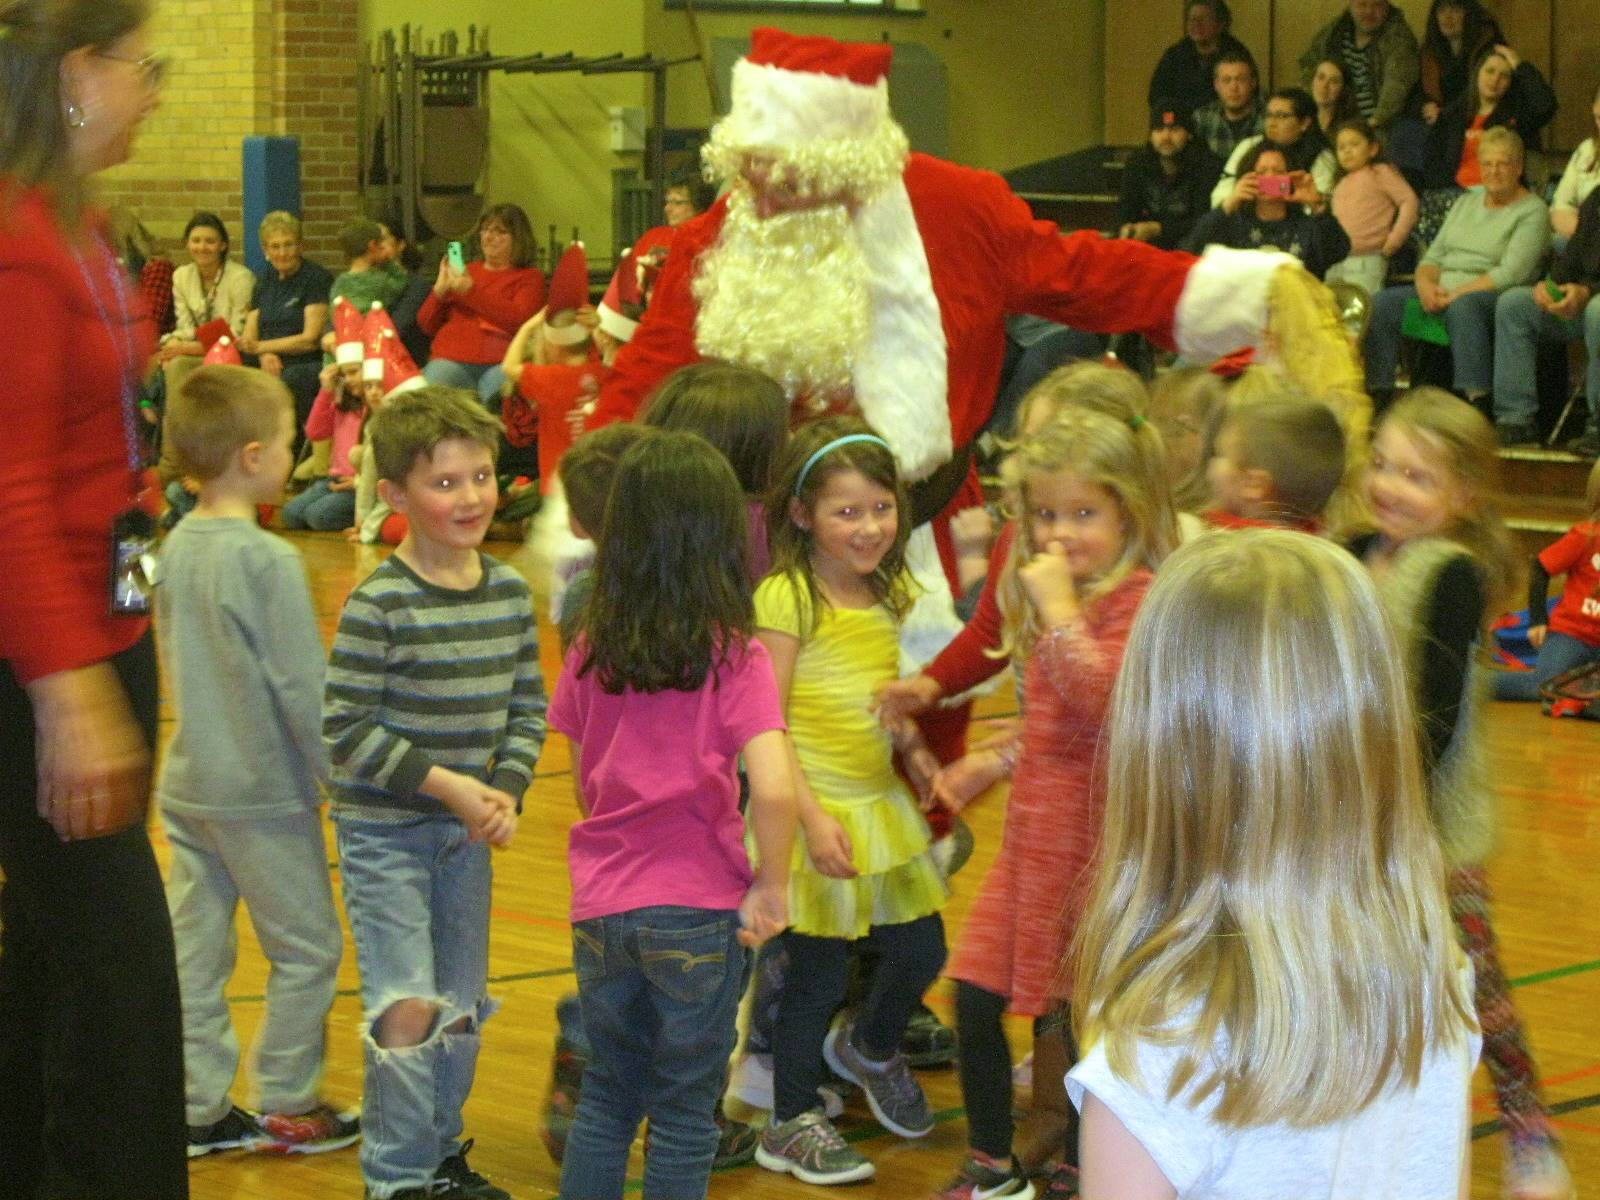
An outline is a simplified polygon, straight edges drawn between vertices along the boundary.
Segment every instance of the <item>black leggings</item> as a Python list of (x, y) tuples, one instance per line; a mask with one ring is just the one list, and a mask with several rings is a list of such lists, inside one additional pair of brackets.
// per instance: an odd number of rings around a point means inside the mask
[[(1002, 1022), (1008, 998), (959, 980), (956, 986), (957, 1043), (960, 1078), (971, 1148), (1001, 1160), (1011, 1156), (1014, 1130), (1011, 1052)], [(1065, 1038), (1069, 1062), (1077, 1058), (1064, 1008), (1033, 1020), (1035, 1043), (1048, 1036)], [(1076, 1138), (1067, 1149), (1069, 1161), (1075, 1161)]]
[[(791, 931), (783, 936), (789, 961), (775, 1019), (774, 1038), (774, 1123), (787, 1121), (818, 1106), (817, 1088), (825, 1079), (821, 1048), (832, 1019), (845, 995), (851, 940), (817, 937)], [(903, 924), (874, 926), (868, 935), (881, 957), (855, 1022), (855, 1044), (873, 1061), (888, 1061), (898, 1050), (908, 1019), (942, 968), (946, 953), (942, 917), (934, 913)]]

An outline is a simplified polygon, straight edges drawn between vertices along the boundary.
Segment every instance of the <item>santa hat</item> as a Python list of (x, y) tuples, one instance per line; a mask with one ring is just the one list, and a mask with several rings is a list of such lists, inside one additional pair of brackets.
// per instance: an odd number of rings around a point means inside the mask
[(335, 338), (335, 361), (342, 366), (362, 363), (364, 346), (364, 324), (363, 317), (353, 304), (341, 295), (334, 300), (333, 323)]
[(204, 351), (209, 351), (218, 340), (225, 336), (231, 336), (232, 330), (227, 320), (223, 318), (216, 318), (199, 326), (195, 332), (196, 339), (202, 346)]
[(734, 65), (730, 117), (738, 125), (740, 145), (782, 147), (822, 139), (863, 138), (871, 136), (889, 116), (887, 76), (893, 51), (887, 43), (843, 43), (827, 37), (793, 35), (773, 27), (753, 30), (750, 53)]
[(597, 308), (600, 328), (621, 342), (628, 342), (638, 328), (639, 318), (628, 313), (642, 314), (643, 305), (640, 293), (639, 270), (629, 249), (623, 253), (605, 294)]
[(242, 365), (241, 355), (231, 336), (225, 334), (216, 338), (207, 350), (203, 359), (203, 365)]
[[(544, 327), (544, 338), (552, 344), (567, 346), (580, 344), (589, 338), (589, 329), (575, 320), (575, 311), (588, 303), (588, 268), (586, 252), (582, 242), (575, 241), (569, 245), (558, 262), (552, 277), (546, 307), (547, 318)], [(556, 325), (556, 318), (564, 316), (564, 320)]]
[(426, 386), (426, 381), (402, 342), (392, 321), (380, 302), (374, 302), (365, 322), (364, 339), (363, 381), (381, 382), (385, 400), (399, 393)]

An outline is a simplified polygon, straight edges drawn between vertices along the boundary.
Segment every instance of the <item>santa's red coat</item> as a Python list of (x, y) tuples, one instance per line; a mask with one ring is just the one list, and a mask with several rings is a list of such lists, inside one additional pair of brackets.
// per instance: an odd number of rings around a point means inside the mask
[[(981, 429), (993, 410), (1006, 348), (1005, 317), (1026, 312), (1089, 332), (1140, 332), (1163, 346), (1172, 345), (1174, 313), (1194, 258), (1129, 240), (1109, 240), (1092, 231), (1063, 236), (1053, 223), (1038, 220), (998, 175), (913, 153), (903, 176), (929, 264), (948, 351), (948, 399), (954, 445), (965, 446)], [(697, 308), (690, 287), (700, 256), (717, 241), (726, 210), (725, 197), (703, 214), (680, 225), (641, 327), (620, 353), (590, 425), (632, 418), (663, 377), (682, 366), (700, 361), (694, 331)]]

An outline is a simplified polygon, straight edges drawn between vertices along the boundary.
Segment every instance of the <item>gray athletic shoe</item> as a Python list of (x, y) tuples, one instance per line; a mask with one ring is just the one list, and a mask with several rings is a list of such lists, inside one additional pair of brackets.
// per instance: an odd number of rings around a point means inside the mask
[(924, 1092), (911, 1073), (904, 1055), (897, 1052), (885, 1063), (876, 1063), (866, 1058), (852, 1042), (853, 1024), (832, 1029), (824, 1042), (824, 1058), (831, 1069), (844, 1078), (861, 1086), (874, 1115), (882, 1125), (903, 1138), (921, 1138), (934, 1128), (934, 1119)]
[(811, 1110), (781, 1124), (769, 1126), (762, 1134), (755, 1152), (755, 1163), (771, 1171), (791, 1174), (803, 1182), (815, 1185), (843, 1184), (871, 1178), (875, 1172), (874, 1165), (845, 1142), (820, 1110)]

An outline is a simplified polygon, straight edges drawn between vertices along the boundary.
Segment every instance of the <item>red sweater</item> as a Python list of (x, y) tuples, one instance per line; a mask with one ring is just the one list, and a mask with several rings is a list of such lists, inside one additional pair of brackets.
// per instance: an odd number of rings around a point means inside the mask
[(995, 657), (985, 651), (998, 650), (1001, 642), (1002, 620), (997, 597), (997, 588), (1016, 533), (1015, 521), (1008, 521), (1001, 529), (991, 553), (989, 567), (973, 616), (945, 649), (923, 671), (939, 683), (946, 697), (957, 695), (989, 679), (1008, 664), (1009, 658)]
[[(103, 320), (68, 241), (37, 192), (23, 192), (10, 213), (0, 213), (0, 333), (7, 391), (7, 441), (0, 459), (0, 588), (0, 654), (22, 684), (64, 670), (95, 664), (133, 645), (148, 627), (145, 619), (109, 615), (110, 533), (114, 518), (128, 507), (136, 485), (127, 459), (117, 337)], [(116, 318), (115, 260), (92, 243), (82, 248), (102, 301)], [(154, 331), (135, 286), (128, 282), (121, 292), (135, 315), (131, 330), (139, 364), (147, 360), (154, 347)]]
[(466, 266), (474, 286), (466, 293), (448, 293), (445, 299), (431, 291), (418, 314), (419, 326), (434, 339), (431, 348), (432, 357), (470, 364), (500, 364), (515, 332), (545, 304), (545, 273), (534, 267), (489, 270), (480, 260)]

